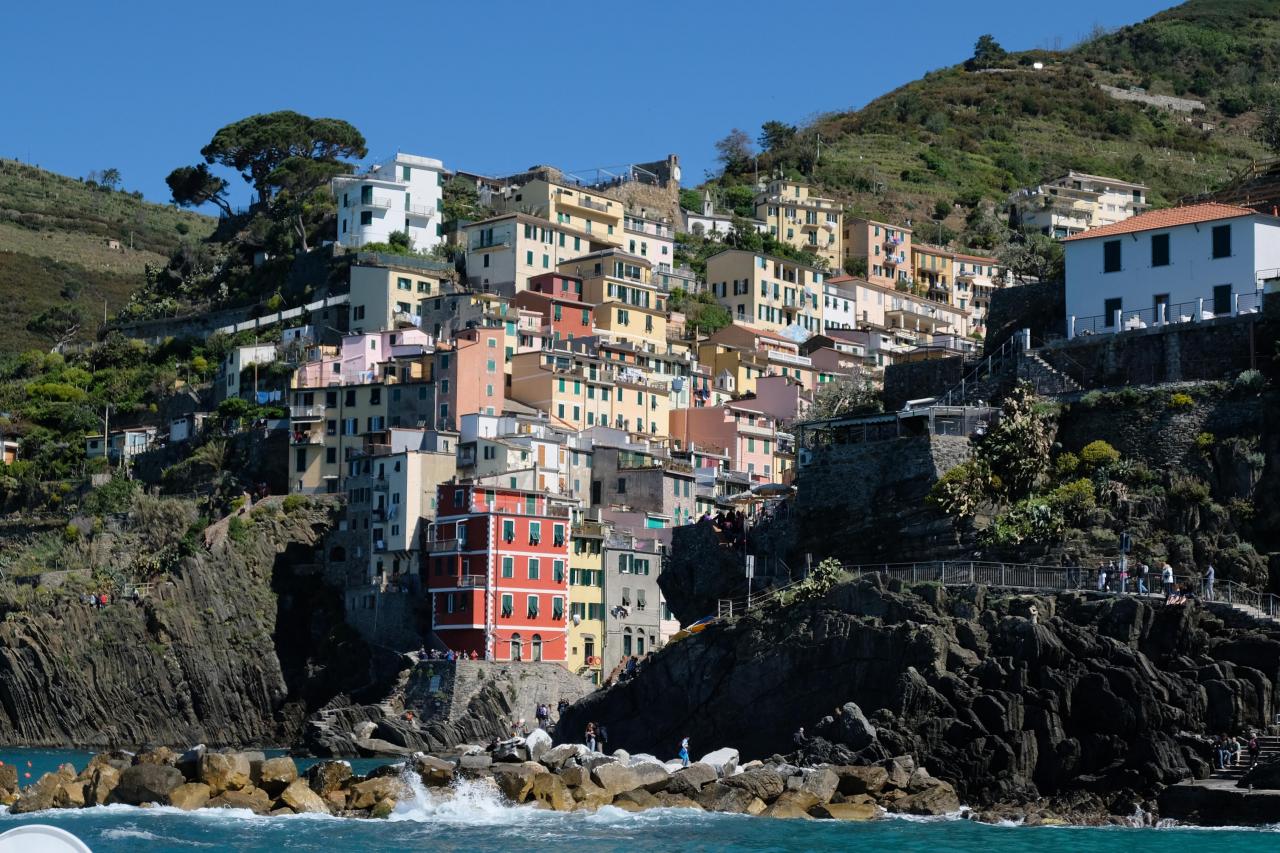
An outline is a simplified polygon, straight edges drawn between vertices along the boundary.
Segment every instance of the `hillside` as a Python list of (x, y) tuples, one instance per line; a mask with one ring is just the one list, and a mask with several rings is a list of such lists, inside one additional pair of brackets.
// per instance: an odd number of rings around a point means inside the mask
[[(0, 321), (7, 332), (0, 341), (0, 355), (36, 347), (47, 349), (53, 341), (25, 330), (29, 320), (53, 306), (75, 307), (88, 318), (102, 318), (104, 299), (111, 314), (120, 308), (142, 282), (145, 266), (165, 267), (170, 254), (184, 241), (199, 241), (211, 234), (217, 221), (209, 217), (147, 202), (126, 191), (108, 190), (10, 160), (0, 160)], [(85, 340), (96, 328), (96, 322), (85, 322), (78, 337)], [(109, 240), (118, 241), (120, 248), (110, 247)]]
[[(1272, 49), (1280, 32), (1280, 0), (1192, 0), (1147, 21), (1093, 38), (1067, 51), (994, 52), (975, 62), (938, 70), (872, 101), (861, 110), (828, 114), (778, 141), (760, 155), (760, 168), (808, 178), (858, 211), (899, 221), (930, 219), (940, 201), (954, 205), (944, 224), (955, 232), (963, 230), (967, 214), (984, 200), (1001, 204), (1014, 189), (1074, 169), (1148, 183), (1153, 203), (1164, 204), (1220, 184), (1251, 160), (1268, 154), (1252, 135), (1257, 111), (1270, 94), (1277, 59)], [(1149, 92), (1203, 101), (1206, 109), (1185, 113), (1113, 98), (1101, 86), (1141, 86)], [(745, 168), (720, 180), (729, 186), (751, 180)], [(814, 163), (819, 134), (822, 142), (820, 159)]]

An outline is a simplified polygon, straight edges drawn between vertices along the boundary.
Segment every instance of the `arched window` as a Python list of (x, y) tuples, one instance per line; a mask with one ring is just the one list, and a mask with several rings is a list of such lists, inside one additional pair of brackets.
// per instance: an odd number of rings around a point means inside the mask
[(531, 640), (531, 660), (536, 661), (542, 661), (542, 637), (538, 634), (533, 634)]
[(521, 636), (517, 633), (513, 633), (510, 642), (511, 651), (510, 660), (517, 661), (523, 660), (523, 650)]

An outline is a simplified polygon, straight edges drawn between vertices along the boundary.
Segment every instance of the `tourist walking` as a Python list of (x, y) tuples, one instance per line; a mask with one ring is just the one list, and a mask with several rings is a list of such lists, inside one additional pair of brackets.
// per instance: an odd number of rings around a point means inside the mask
[(1108, 573), (1106, 564), (1101, 564), (1098, 569), (1096, 587), (1097, 591), (1105, 591), (1107, 588), (1107, 583)]
[(1251, 769), (1257, 765), (1260, 755), (1260, 744), (1256, 732), (1251, 732), (1247, 746), (1249, 757), (1249, 768)]
[(588, 722), (585, 732), (584, 743), (591, 752), (596, 752), (597, 741), (595, 724), (592, 722)]
[(609, 738), (607, 728), (603, 723), (597, 727), (597, 732), (598, 750), (603, 753), (607, 751), (607, 746)]
[(1148, 581), (1150, 569), (1147, 563), (1142, 563), (1138, 571), (1137, 584), (1137, 590), (1140, 595), (1147, 595), (1149, 591), (1148, 588)]
[(687, 735), (680, 741), (680, 747), (678, 756), (683, 767), (689, 767), (689, 739)]
[(1174, 573), (1172, 567), (1166, 559), (1161, 569), (1162, 583), (1166, 598), (1174, 596)]
[(1203, 594), (1204, 600), (1209, 601), (1214, 600), (1214, 592), (1215, 570), (1211, 562), (1207, 567), (1204, 576), (1204, 589)]

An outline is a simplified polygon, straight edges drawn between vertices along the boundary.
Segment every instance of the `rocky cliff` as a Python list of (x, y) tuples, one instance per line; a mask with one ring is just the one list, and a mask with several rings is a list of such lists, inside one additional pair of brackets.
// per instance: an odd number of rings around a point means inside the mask
[[(803, 750), (808, 761), (864, 764), (907, 753), (955, 786), (963, 800), (977, 807), (1052, 798), (1068, 808), (1088, 806), (1127, 814), (1167, 784), (1209, 772), (1208, 734), (1263, 725), (1273, 717), (1280, 680), (1280, 629), (1231, 626), (1198, 605), (1167, 607), (1132, 598), (1071, 594), (1038, 598), (1003, 595), (979, 586), (956, 591), (926, 584), (911, 590), (872, 578), (839, 584), (824, 597), (710, 627), (657, 653), (634, 680), (590, 696), (567, 713), (560, 732), (572, 738), (591, 720), (607, 725), (613, 745), (670, 757), (686, 735), (695, 746), (734, 743), (746, 758), (795, 751), (794, 735), (801, 726), (811, 735)], [(852, 701), (866, 714), (837, 710)]]
[(184, 558), (142, 599), (113, 601), (105, 608), (91, 607), (72, 596), (22, 601), (5, 599), (0, 627), (0, 742), (13, 745), (136, 746), (149, 743), (269, 744), (291, 742), (300, 732), (304, 714), (344, 687), (349, 689), (368, 679), (368, 651), (341, 630), (341, 602), (304, 570), (330, 517), (325, 507), (310, 505), (287, 512), (269, 504), (237, 524), (233, 535), (220, 535), (211, 547)]

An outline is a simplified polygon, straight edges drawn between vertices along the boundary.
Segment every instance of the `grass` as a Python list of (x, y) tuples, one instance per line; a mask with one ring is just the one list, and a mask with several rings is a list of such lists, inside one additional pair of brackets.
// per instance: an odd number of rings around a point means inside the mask
[[(0, 159), (0, 329), (0, 355), (51, 346), (51, 341), (26, 331), (26, 323), (43, 310), (60, 303), (77, 303), (90, 320), (79, 333), (78, 340), (90, 340), (98, 328), (105, 301), (108, 312), (114, 314), (143, 283), (146, 266), (163, 267), (182, 242), (201, 240), (212, 233), (217, 220), (173, 207), (149, 203), (125, 191), (108, 191), (16, 161)], [(119, 241), (121, 249), (109, 248), (109, 240)]]

